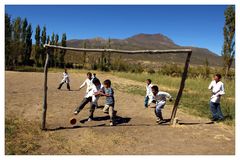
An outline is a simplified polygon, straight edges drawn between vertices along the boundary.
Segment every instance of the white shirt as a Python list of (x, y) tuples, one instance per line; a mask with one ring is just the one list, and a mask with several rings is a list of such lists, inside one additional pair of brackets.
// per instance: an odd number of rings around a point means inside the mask
[(61, 82), (62, 83), (69, 83), (70, 82), (68, 73), (64, 72), (63, 73), (63, 78)]
[(159, 91), (156, 96), (153, 97), (154, 100), (156, 100), (156, 104), (166, 102), (166, 98), (172, 98), (172, 97), (169, 93), (165, 92)]
[(152, 91), (152, 89), (151, 89), (153, 85), (151, 84), (147, 85), (146, 86), (146, 96), (152, 97), (153, 96)]
[(224, 88), (224, 84), (220, 81), (216, 83), (216, 82), (214, 79), (210, 84), (208, 88), (208, 89), (212, 91), (212, 95), (210, 99), (211, 102), (216, 103), (220, 103), (220, 97), (225, 94)]
[(101, 84), (98, 86), (93, 85), (91, 92), (90, 90), (91, 93), (89, 94), (92, 94), (92, 103), (96, 105), (98, 105), (97, 102), (100, 96), (99, 95), (97, 96), (93, 94), (97, 92), (102, 89), (103, 89), (103, 85)]
[(89, 93), (92, 89), (93, 85), (94, 86), (92, 82), (92, 78), (90, 81), (90, 79), (86, 79), (82, 84), (80, 87), (80, 89), (84, 87), (86, 85), (87, 86), (86, 90), (86, 94), (85, 97), (90, 97), (91, 95), (91, 93)]

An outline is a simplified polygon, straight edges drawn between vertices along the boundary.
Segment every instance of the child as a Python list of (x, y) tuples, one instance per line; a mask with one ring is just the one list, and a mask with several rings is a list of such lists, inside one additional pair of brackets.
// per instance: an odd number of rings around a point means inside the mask
[(146, 88), (146, 94), (144, 102), (144, 107), (147, 108), (148, 108), (148, 107), (152, 101), (153, 99), (152, 100), (153, 95), (151, 89), (151, 88), (153, 85), (151, 83), (151, 79), (147, 79), (146, 82), (147, 83)]
[(220, 74), (216, 74), (214, 77), (214, 79), (210, 84), (208, 88), (210, 91), (211, 89), (212, 95), (210, 99), (210, 108), (212, 115), (212, 121), (214, 121), (223, 120), (224, 118), (224, 117), (221, 110), (220, 104), (220, 100), (221, 96), (225, 94), (224, 88), (224, 84), (219, 80), (221, 80), (221, 76)]
[(112, 88), (111, 87), (111, 81), (107, 79), (107, 80), (104, 81), (104, 85), (103, 92), (100, 93), (101, 95), (106, 96), (105, 107), (104, 105), (103, 112), (106, 113), (108, 109), (108, 111), (110, 118), (110, 126), (113, 126), (114, 124), (114, 106), (115, 102), (114, 97), (114, 92)]
[(85, 86), (87, 86), (86, 93), (83, 100), (82, 101), (79, 106), (75, 109), (74, 114), (76, 115), (84, 108), (87, 103), (92, 102), (92, 93), (91, 91), (93, 86), (92, 79), (92, 75), (89, 71), (87, 74), (87, 78), (80, 87), (79, 90)]
[(91, 89), (92, 95), (92, 101), (90, 107), (90, 114), (88, 120), (89, 121), (91, 121), (93, 118), (93, 114), (95, 110), (96, 107), (97, 109), (98, 104), (99, 103), (97, 103), (100, 96), (100, 92), (102, 91), (103, 87), (101, 84), (99, 79), (95, 78), (94, 78), (92, 82), (93, 82), (94, 85), (93, 86), (92, 91)]
[(67, 84), (67, 88), (70, 92), (70, 88), (69, 81), (70, 83), (69, 76), (69, 75), (66, 68), (65, 67), (63, 74), (63, 78), (60, 84), (59, 85), (58, 89), (61, 89), (62, 86), (65, 82)]
[(156, 122), (159, 124), (163, 123), (165, 122), (162, 115), (162, 111), (161, 111), (164, 107), (166, 103), (166, 99), (169, 98), (169, 101), (172, 101), (172, 97), (169, 93), (165, 92), (159, 91), (158, 86), (154, 85), (153, 87), (152, 85), (152, 92), (154, 97), (153, 97), (156, 102), (156, 105), (155, 114), (157, 118)]

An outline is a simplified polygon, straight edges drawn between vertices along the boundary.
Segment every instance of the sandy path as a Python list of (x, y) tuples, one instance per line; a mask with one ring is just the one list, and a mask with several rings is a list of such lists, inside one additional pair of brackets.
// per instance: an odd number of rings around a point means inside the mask
[[(181, 121), (180, 122), (185, 124), (174, 127), (167, 125), (156, 125), (153, 109), (143, 109), (143, 96), (125, 93), (116, 89), (115, 91), (116, 105), (116, 110), (118, 110), (118, 116), (122, 118), (122, 123), (117, 126), (111, 127), (108, 126), (109, 123), (105, 114), (99, 108), (95, 112), (95, 116), (99, 117), (98, 121), (86, 122), (83, 124), (78, 122), (79, 128), (74, 128), (69, 124), (69, 120), (75, 108), (79, 104), (84, 94), (85, 90), (68, 92), (65, 85), (61, 91), (56, 89), (58, 84), (61, 79), (61, 73), (49, 73), (49, 79), (47, 125), (47, 129), (58, 129), (53, 131), (48, 131), (49, 134), (58, 135), (64, 142), (64, 149), (54, 149), (54, 144), (47, 138), (43, 139), (39, 142), (41, 146), (37, 151), (42, 154), (128, 154), (235, 154), (235, 130), (222, 124), (206, 124), (210, 120), (203, 118), (192, 116), (182, 112), (179, 110), (177, 116)], [(43, 73), (33, 73), (5, 72), (6, 85), (5, 96), (5, 109), (6, 117), (14, 115), (19, 118), (31, 121), (40, 126), (42, 101)], [(144, 86), (144, 83), (134, 81), (116, 77), (108, 73), (96, 75), (102, 80), (109, 78), (114, 84), (139, 85)], [(80, 84), (85, 78), (85, 74), (75, 73), (71, 73), (71, 87), (73, 90), (78, 88)], [(87, 105), (83, 111), (77, 116), (78, 121), (83, 119), (87, 118), (89, 105)], [(170, 117), (172, 106), (168, 105), (163, 112), (165, 119)], [(104, 98), (101, 98), (99, 103), (104, 104)], [(56, 128), (62, 127), (61, 130)]]

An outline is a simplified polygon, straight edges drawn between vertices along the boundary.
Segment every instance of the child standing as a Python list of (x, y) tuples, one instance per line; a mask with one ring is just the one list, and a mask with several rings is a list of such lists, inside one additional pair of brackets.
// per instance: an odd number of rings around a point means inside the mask
[(148, 107), (152, 101), (153, 100), (153, 96), (151, 88), (153, 85), (150, 83), (152, 82), (151, 79), (147, 79), (146, 82), (147, 83), (146, 86), (146, 95), (144, 101), (144, 107), (147, 108), (148, 108)]
[(105, 107), (104, 105), (103, 112), (107, 113), (105, 112), (107, 112), (107, 109), (110, 117), (110, 126), (113, 126), (114, 124), (114, 104), (115, 106), (114, 92), (112, 88), (111, 87), (111, 81), (107, 79), (107, 80), (104, 81), (104, 86), (102, 94), (101, 92), (100, 94), (104, 96), (106, 96)]
[(87, 74), (87, 78), (80, 87), (79, 90), (85, 86), (87, 86), (86, 93), (83, 100), (82, 101), (79, 106), (75, 109), (74, 114), (76, 115), (84, 108), (87, 103), (92, 102), (92, 93), (91, 91), (93, 86), (92, 79), (92, 75), (89, 71)]
[(63, 74), (63, 78), (60, 84), (59, 85), (58, 89), (61, 89), (62, 86), (65, 82), (67, 84), (67, 88), (70, 92), (70, 88), (69, 81), (70, 83), (69, 75), (66, 68), (65, 67)]
[(224, 84), (221, 81), (221, 76), (220, 74), (216, 74), (214, 77), (214, 79), (210, 84), (208, 88), (210, 91), (211, 89), (212, 95), (210, 99), (210, 108), (212, 115), (212, 121), (214, 121), (223, 120), (224, 118), (224, 117), (221, 110), (220, 104), (220, 100), (221, 96), (225, 94), (224, 88)]
[(169, 93), (165, 92), (159, 91), (158, 86), (154, 85), (153, 87), (152, 85), (152, 91), (154, 100), (156, 100), (156, 105), (155, 114), (157, 118), (156, 122), (159, 124), (163, 123), (165, 122), (162, 115), (162, 110), (164, 107), (166, 103), (167, 98), (170, 100), (168, 101), (172, 101), (172, 97)]

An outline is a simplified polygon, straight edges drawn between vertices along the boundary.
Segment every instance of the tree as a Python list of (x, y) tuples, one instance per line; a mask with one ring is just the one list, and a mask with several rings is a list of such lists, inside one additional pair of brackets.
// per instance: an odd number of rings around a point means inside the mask
[(25, 62), (25, 56), (26, 46), (26, 42), (27, 32), (28, 22), (26, 18), (25, 17), (22, 23), (21, 32), (21, 36), (20, 51), (20, 60), (23, 65)]
[(234, 60), (235, 54), (235, 8), (232, 6), (228, 6), (224, 13), (225, 17), (225, 22), (223, 30), (224, 30), (224, 41), (222, 53), (223, 60), (224, 62), (225, 76), (228, 77), (228, 74), (232, 64)]
[[(53, 67), (55, 63), (54, 54), (54, 48), (51, 48), (50, 50), (49, 57), (50, 61), (49, 59), (49, 64), (52, 68)], [(55, 43), (55, 35), (53, 31), (50, 42), (51, 45), (54, 45)]]
[(35, 62), (36, 66), (40, 66), (40, 62), (39, 61), (41, 52), (40, 43), (40, 34), (41, 30), (39, 25), (37, 25), (35, 33)]
[(18, 17), (14, 20), (13, 25), (13, 36), (12, 47), (13, 47), (12, 49), (13, 53), (12, 51), (13, 55), (12, 53), (13, 59), (13, 65), (18, 65), (20, 55), (21, 55), (21, 30), (22, 32), (21, 28), (21, 24), (22, 22), (20, 17)]
[(11, 39), (12, 35), (12, 31), (11, 18), (8, 14), (5, 14), (5, 65), (8, 66), (12, 64), (12, 53), (11, 43), (12, 37)]
[[(111, 63), (111, 52), (109, 52), (108, 55), (107, 64), (110, 69)], [(111, 39), (109, 37), (108, 42), (108, 47), (110, 50), (111, 46)]]
[(32, 27), (30, 23), (27, 27), (26, 32), (25, 48), (24, 53), (24, 61), (23, 59), (24, 65), (31, 65), (33, 64), (30, 64), (30, 60), (32, 49), (32, 37), (31, 39), (32, 35)]
[[(54, 58), (55, 64), (54, 65), (55, 67), (59, 66), (59, 50), (57, 49), (55, 49), (54, 54)], [(57, 34), (56, 33), (55, 38), (54, 42), (55, 41), (54, 43), (57, 47), (59, 39), (59, 35)]]
[(209, 78), (210, 71), (208, 59), (206, 57), (205, 62), (205, 76), (203, 77), (208, 78)]
[(41, 55), (41, 61), (42, 67), (44, 65), (46, 56), (45, 53), (46, 49), (44, 48), (44, 44), (46, 44), (47, 37), (46, 34), (46, 26), (44, 26), (41, 34), (41, 52), (40, 57)]
[[(64, 58), (66, 53), (66, 50), (60, 50), (60, 55), (59, 59), (60, 63), (60, 67), (62, 67), (63, 68), (65, 64)], [(66, 42), (67, 38), (66, 33), (63, 33), (61, 42), (61, 46), (66, 47), (67, 46)]]

